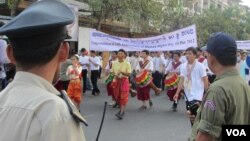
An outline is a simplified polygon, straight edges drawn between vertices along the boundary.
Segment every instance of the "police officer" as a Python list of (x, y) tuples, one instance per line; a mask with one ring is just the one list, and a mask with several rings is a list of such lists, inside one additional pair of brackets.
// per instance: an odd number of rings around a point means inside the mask
[[(225, 33), (219, 32), (214, 34), (209, 38), (206, 49), (207, 55), (208, 65), (212, 72), (218, 75), (214, 82), (210, 86), (203, 100), (199, 109), (192, 129), (192, 133), (190, 139), (192, 141), (220, 141), (221, 139), (222, 125), (233, 124), (239, 124), (241, 125), (246, 124), (250, 125), (250, 89), (246, 82), (241, 78), (236, 68), (237, 55), (236, 57), (237, 48), (235, 40), (229, 35)], [(189, 115), (192, 120), (194, 116), (188, 111)]]
[(17, 72), (14, 79), (0, 95), (0, 141), (50, 141), (85, 141), (85, 139), (80, 120), (75, 120), (77, 114), (68, 103), (58, 96), (61, 93), (53, 87), (52, 82), (57, 76), (59, 72), (60, 63), (67, 59), (69, 51), (69, 44), (63, 40), (68, 38), (66, 25), (73, 23), (74, 19), (74, 15), (70, 8), (63, 3), (56, 0), (43, 0), (33, 4), (12, 20), (0, 28), (0, 35), (5, 35), (10, 39), (10, 44), (7, 48), (7, 54), (12, 63), (16, 64), (17, 68)]

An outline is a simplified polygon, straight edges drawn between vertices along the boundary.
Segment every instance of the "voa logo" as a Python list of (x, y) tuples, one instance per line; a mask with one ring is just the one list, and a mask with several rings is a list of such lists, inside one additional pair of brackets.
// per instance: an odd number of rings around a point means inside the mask
[(232, 136), (246, 136), (246, 133), (244, 129), (238, 130), (240, 129), (226, 129), (226, 131), (228, 136), (234, 135)]

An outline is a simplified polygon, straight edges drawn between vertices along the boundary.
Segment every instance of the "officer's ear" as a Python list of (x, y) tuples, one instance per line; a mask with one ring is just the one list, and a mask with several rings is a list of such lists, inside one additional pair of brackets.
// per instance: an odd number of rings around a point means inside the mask
[(70, 49), (69, 44), (68, 42), (61, 42), (58, 52), (59, 52), (59, 60), (60, 62), (64, 62), (68, 57), (69, 53), (69, 47)]
[(13, 49), (13, 47), (9, 44), (6, 49), (6, 52), (9, 59), (11, 63), (16, 64), (16, 60), (14, 56)]

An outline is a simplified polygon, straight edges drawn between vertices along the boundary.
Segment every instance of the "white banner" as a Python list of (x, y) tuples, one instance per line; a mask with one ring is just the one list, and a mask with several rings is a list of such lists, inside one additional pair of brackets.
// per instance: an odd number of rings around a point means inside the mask
[(247, 41), (236, 41), (237, 45), (237, 49), (243, 49), (250, 50), (250, 40), (245, 40)]
[(179, 50), (184, 50), (188, 48), (189, 47), (197, 47), (197, 40), (196, 29), (195, 25), (193, 25), (188, 27), (169, 33), (153, 37), (143, 38), (124, 38), (107, 34), (99, 31), (93, 30), (91, 30), (90, 35), (90, 50), (103, 51), (115, 51), (120, 49), (124, 49), (126, 51), (139, 51), (143, 50), (156, 51)]

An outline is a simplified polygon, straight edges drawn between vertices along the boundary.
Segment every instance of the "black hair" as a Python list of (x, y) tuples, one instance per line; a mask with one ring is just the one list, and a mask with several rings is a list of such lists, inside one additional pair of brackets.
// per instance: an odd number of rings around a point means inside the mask
[(118, 52), (122, 52), (126, 55), (124, 56), (127, 56), (127, 52), (126, 54), (125, 50), (121, 49), (119, 49)]
[(202, 52), (201, 48), (197, 48), (195, 49), (199, 52)]
[(214, 55), (212, 54), (221, 65), (226, 66), (235, 66), (237, 62), (237, 56), (236, 52), (238, 51), (234, 50), (236, 51), (228, 51), (231, 49), (229, 48), (228, 48), (223, 51), (228, 53), (227, 54), (221, 55)]
[(117, 56), (118, 51), (113, 51), (113, 54), (114, 52)]
[(96, 55), (96, 51), (92, 50), (91, 49), (90, 53), (95, 53)]
[(149, 55), (149, 51), (147, 50), (143, 50), (141, 51), (146, 53), (146, 55)]
[(179, 56), (180, 57), (181, 56), (180, 52), (176, 51), (172, 54), (174, 55), (175, 54)]
[[(52, 42), (54, 43), (46, 44), (42, 44), (38, 41), (36, 44), (32, 44), (32, 46), (29, 42), (18, 40), (20, 39), (15, 39), (9, 38), (11, 46), (13, 47), (13, 54), (15, 59), (17, 63), (17, 66), (22, 68), (23, 69), (29, 69), (35, 66), (39, 65), (43, 65), (47, 63), (54, 58), (59, 48), (62, 41), (63, 40)], [(32, 40), (32, 38), (28, 39), (31, 40)], [(38, 46), (40, 47), (36, 47), (36, 45)]]
[(82, 53), (86, 51), (86, 50), (87, 49), (83, 48), (79, 51)]
[(190, 47), (186, 49), (186, 53), (188, 51), (192, 52), (196, 57), (197, 55), (197, 51), (194, 47)]

